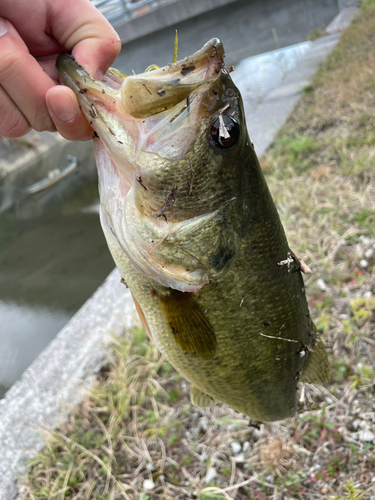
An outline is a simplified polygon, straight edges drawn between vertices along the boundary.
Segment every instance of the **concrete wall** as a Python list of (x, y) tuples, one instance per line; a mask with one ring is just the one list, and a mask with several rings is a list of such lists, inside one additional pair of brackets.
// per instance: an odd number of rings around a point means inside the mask
[(106, 346), (110, 340), (110, 334), (121, 334), (122, 329), (132, 327), (135, 312), (130, 293), (120, 281), (120, 273), (115, 269), (104, 283), (62, 330), (52, 342), (25, 372), (20, 381), (14, 384), (0, 403), (0, 500), (13, 500), (18, 498), (19, 488), (17, 477), (22, 474), (24, 461), (31, 458), (34, 450), (40, 449), (44, 442), (42, 430), (59, 426), (70, 406), (84, 398), (85, 388), (91, 386), (93, 378), (106, 359)]
[[(179, 0), (123, 25), (116, 27), (124, 41), (121, 53), (114, 66), (128, 74), (133, 70), (137, 73), (143, 72), (150, 64), (165, 65), (171, 62), (173, 53), (175, 29), (179, 32), (179, 59), (200, 49), (210, 38), (217, 37), (223, 42), (226, 53), (226, 63), (229, 65), (237, 63), (241, 59), (304, 41), (309, 34), (319, 27), (324, 28), (339, 12), (339, 0), (239, 0), (220, 6), (220, 2), (215, 2), (216, 8), (186, 20), (187, 13), (196, 2), (183, 0)], [(136, 36), (137, 23), (142, 24)], [(146, 34), (146, 24), (149, 30)]]
[(227, 4), (235, 2), (237, 0), (175, 0), (155, 9), (144, 15), (122, 23), (113, 23), (116, 30), (120, 36), (123, 44), (167, 27), (172, 26), (183, 21), (202, 14)]

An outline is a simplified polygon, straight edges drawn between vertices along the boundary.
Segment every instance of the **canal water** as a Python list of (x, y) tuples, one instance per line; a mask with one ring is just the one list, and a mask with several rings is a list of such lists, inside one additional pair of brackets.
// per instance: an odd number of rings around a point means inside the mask
[(18, 200), (7, 210), (0, 214), (0, 398), (17, 379), (103, 281), (114, 266), (99, 224), (97, 180), (94, 175), (81, 177), (77, 170), (45, 192), (28, 196), (21, 192)]

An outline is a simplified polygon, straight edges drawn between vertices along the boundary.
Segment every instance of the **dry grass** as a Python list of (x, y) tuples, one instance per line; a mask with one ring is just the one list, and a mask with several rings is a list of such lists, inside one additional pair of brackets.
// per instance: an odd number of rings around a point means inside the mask
[(332, 365), (332, 381), (324, 387), (303, 385), (300, 390), (300, 414), (289, 421), (257, 426), (224, 405), (205, 411), (189, 405), (187, 384), (147, 341), (140, 328), (115, 341), (112, 361), (101, 373), (96, 386), (78, 409), (73, 410), (66, 425), (48, 436), (47, 447), (33, 459), (25, 485), (28, 500), (61, 499), (137, 499), (144, 500), (197, 498), (202, 499), (317, 499), (354, 500), (375, 498), (375, 436), (374, 367), (369, 356), (375, 354), (375, 184), (375, 0), (366, 0), (360, 17), (346, 32), (337, 48), (306, 90), (303, 98), (264, 160), (265, 171), (293, 249), (304, 258), (314, 273), (307, 281), (308, 298), (317, 326), (324, 338)]

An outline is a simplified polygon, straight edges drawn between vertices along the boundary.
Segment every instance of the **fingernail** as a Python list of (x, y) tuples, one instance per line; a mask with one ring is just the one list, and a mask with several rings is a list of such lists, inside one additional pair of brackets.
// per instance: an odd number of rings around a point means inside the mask
[(94, 74), (93, 78), (100, 81), (102, 80), (103, 76), (104, 73), (99, 69), (97, 69)]
[(94, 70), (96, 71), (91, 70), (89, 66), (87, 64), (84, 68), (92, 77), (93, 78), (100, 81), (102, 80), (104, 74), (100, 69)]
[(8, 30), (7, 29), (7, 25), (4, 19), (0, 17), (0, 36), (2, 36), (6, 34)]
[[(71, 122), (77, 117), (76, 103), (72, 100), (70, 96), (62, 92), (52, 92), (47, 95), (48, 105), (50, 110), (55, 116), (59, 120), (65, 122)], [(56, 93), (58, 96), (57, 98)]]

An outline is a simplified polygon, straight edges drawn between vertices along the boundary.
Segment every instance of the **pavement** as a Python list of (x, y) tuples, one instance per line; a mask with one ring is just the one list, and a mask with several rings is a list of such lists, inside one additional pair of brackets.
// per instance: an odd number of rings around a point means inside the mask
[[(268, 94), (264, 100), (254, 109), (246, 113), (246, 118), (249, 134), (258, 156), (261, 157), (272, 143), (277, 133), (289, 117), (301, 96), (303, 89), (308, 85), (309, 81), (320, 65), (332, 51), (339, 40), (344, 29), (349, 26), (358, 11), (357, 2), (352, 2), (337, 15), (325, 29), (326, 35), (317, 39), (311, 44), (310, 48), (293, 70), (286, 74), (278, 86)], [(246, 98), (244, 99), (245, 111), (247, 106)]]
[[(56, 428), (64, 419), (67, 411), (71, 405), (79, 402), (106, 358), (106, 346), (109, 341), (110, 332), (121, 332), (124, 327), (130, 328), (134, 321), (134, 309), (129, 291), (121, 284), (119, 272), (115, 269), (98, 290), (85, 304), (51, 343), (25, 372), (20, 380), (9, 390), (4, 399), (0, 401), (0, 500), (11, 500), (23, 498), (19, 488), (19, 478), (24, 470), (25, 460), (44, 445), (41, 428)], [(277, 87), (269, 93), (261, 103), (246, 116), (250, 134), (259, 155), (263, 154), (292, 111), (309, 79), (339, 40), (342, 30), (350, 24), (358, 8), (353, 4), (342, 11), (330, 24), (327, 29), (327, 35), (314, 41), (305, 56), (300, 59), (296, 67), (286, 75)]]

